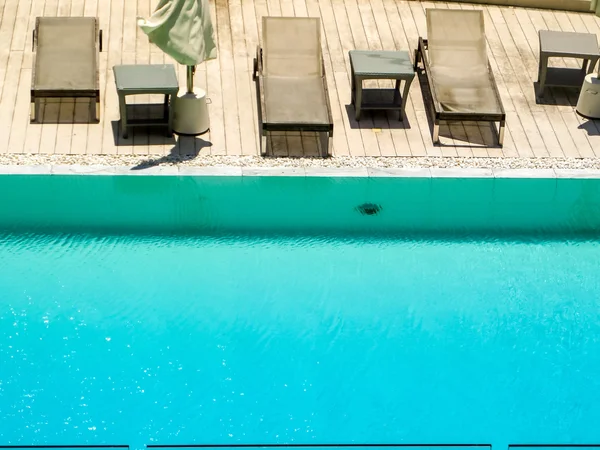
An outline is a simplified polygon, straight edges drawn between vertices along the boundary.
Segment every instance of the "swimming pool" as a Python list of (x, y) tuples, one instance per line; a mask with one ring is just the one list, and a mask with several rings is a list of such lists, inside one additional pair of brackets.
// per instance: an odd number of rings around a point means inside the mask
[(163, 177), (0, 177), (3, 190), (0, 249), (0, 444), (128, 444), (141, 449), (145, 444), (322, 443), (488, 443), (499, 449), (511, 444), (598, 443), (600, 410), (600, 299), (598, 220), (599, 186), (596, 180), (513, 180), (515, 185), (499, 187), (492, 179), (458, 180), (391, 179), (195, 179)]

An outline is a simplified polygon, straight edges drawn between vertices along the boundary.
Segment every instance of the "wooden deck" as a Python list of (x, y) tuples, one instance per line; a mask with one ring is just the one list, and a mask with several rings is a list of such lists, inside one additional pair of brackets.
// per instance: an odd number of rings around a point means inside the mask
[[(112, 69), (114, 64), (170, 62), (136, 26), (136, 16), (148, 17), (157, 0), (0, 0), (0, 153), (83, 154), (180, 154), (191, 158), (198, 154), (229, 155), (256, 155), (258, 151), (256, 92), (251, 77), (252, 59), (261, 34), (260, 19), (264, 15), (307, 16), (321, 17), (325, 63), (335, 124), (332, 151), (335, 156), (390, 156), (561, 157), (600, 157), (600, 122), (581, 119), (574, 110), (578, 94), (574, 91), (555, 89), (546, 94), (545, 105), (536, 101), (533, 82), (537, 79), (538, 29), (585, 31), (600, 35), (600, 18), (586, 14), (440, 2), (393, 0), (213, 0), (211, 11), (218, 36), (219, 58), (199, 66), (195, 83), (209, 92), (211, 131), (197, 138), (187, 137), (168, 139), (158, 130), (138, 128), (124, 141), (117, 134), (118, 104)], [(350, 74), (347, 52), (352, 49), (405, 49), (414, 50), (419, 36), (426, 36), (425, 8), (484, 9), (490, 59), (507, 114), (507, 131), (503, 149), (496, 146), (492, 129), (488, 124), (458, 123), (441, 126), (441, 145), (433, 145), (428, 111), (422, 91), (428, 96), (426, 88), (417, 79), (412, 85), (404, 123), (399, 121), (395, 113), (365, 112), (359, 124), (354, 120), (350, 100)], [(104, 51), (101, 55), (101, 120), (99, 124), (86, 124), (88, 109), (86, 103), (52, 102), (43, 107), (45, 123), (29, 124), (29, 96), (32, 62), (32, 30), (36, 16), (98, 16), (104, 33)], [(317, 156), (317, 137), (312, 134), (275, 134), (270, 141), (274, 154), (281, 156)], [(564, 60), (557, 63), (575, 68), (578, 61)], [(180, 85), (185, 83), (185, 68), (179, 66)], [(138, 100), (146, 103), (154, 100), (145, 97)]]

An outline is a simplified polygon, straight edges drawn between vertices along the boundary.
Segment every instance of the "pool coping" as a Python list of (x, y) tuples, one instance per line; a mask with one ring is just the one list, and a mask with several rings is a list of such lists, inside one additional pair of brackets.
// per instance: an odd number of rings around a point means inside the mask
[(162, 165), (144, 168), (137, 168), (133, 166), (77, 165), (0, 165), (0, 175), (94, 175), (98, 176), (115, 175), (138, 176), (221, 176), (234, 177), (238, 176), (257, 177), (269, 176), (280, 177), (344, 177), (373, 178), (389, 177), (408, 178), (576, 178), (600, 179), (600, 169), (579, 169), (517, 168), (513, 169), (501, 168), (416, 168), (344, 167), (337, 168), (327, 167), (279, 167), (225, 166), (190, 166)]

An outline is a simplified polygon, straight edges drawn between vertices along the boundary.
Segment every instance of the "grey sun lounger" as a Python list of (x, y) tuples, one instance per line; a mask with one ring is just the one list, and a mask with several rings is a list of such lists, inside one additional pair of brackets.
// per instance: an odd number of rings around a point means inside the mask
[(266, 155), (266, 133), (274, 131), (306, 131), (319, 132), (321, 136), (321, 152), (324, 157), (328, 156), (328, 142), (333, 133), (333, 123), (322, 54), (320, 34), (320, 18), (262, 17), (263, 35), (263, 47), (258, 47), (254, 65), (253, 77), (256, 81), (259, 102), (261, 145), (261, 154)]
[(479, 10), (460, 10), (426, 9), (428, 39), (420, 38), (415, 56), (415, 71), (418, 67), (418, 63), (422, 60), (432, 97), (434, 113), (433, 142), (439, 143), (439, 121), (476, 121), (499, 122), (498, 143), (502, 147), (505, 125), (505, 113), (487, 56), (483, 12)]
[(98, 121), (100, 96), (99, 83), (99, 52), (102, 46), (102, 35), (99, 29), (97, 18), (89, 17), (37, 17), (33, 37), (33, 47), (34, 55), (31, 92), (31, 122), (39, 121), (39, 111), (40, 99), (55, 98), (90, 98), (90, 116), (93, 121)]

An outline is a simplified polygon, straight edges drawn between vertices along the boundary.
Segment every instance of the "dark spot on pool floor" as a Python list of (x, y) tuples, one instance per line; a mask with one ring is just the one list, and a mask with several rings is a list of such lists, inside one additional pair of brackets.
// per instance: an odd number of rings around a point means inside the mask
[(372, 203), (365, 203), (360, 205), (356, 208), (361, 214), (370, 216), (372, 215), (376, 215), (382, 210), (382, 206)]

